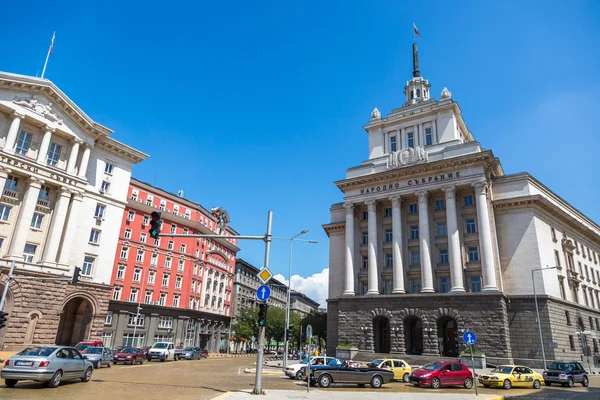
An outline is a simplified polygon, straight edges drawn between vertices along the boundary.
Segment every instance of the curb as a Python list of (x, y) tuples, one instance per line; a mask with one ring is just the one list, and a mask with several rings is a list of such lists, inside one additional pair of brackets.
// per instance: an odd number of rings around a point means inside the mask
[[(262, 374), (263, 375), (282, 375), (285, 374), (281, 371), (264, 371), (263, 369)], [(256, 369), (246, 368), (244, 369), (244, 373), (255, 374), (256, 374)]]
[(230, 391), (223, 393), (212, 399), (213, 400), (221, 400), (225, 399), (230, 396), (232, 392), (228, 392)]

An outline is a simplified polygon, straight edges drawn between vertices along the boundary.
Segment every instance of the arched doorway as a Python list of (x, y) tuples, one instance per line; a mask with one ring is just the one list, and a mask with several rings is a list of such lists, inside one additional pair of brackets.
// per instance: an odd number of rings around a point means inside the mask
[(87, 299), (80, 297), (75, 297), (66, 303), (62, 311), (55, 343), (59, 345), (74, 345), (89, 336), (93, 317), (93, 311), (91, 303)]
[(381, 316), (379, 316), (373, 320), (374, 341), (375, 353), (390, 353), (390, 326), (389, 319)]
[(438, 320), (438, 338), (440, 354), (446, 357), (458, 357), (457, 325), (455, 320), (450, 317), (443, 317)]
[(422, 323), (421, 319), (415, 316), (411, 316), (413, 317), (408, 317), (405, 321), (404, 327), (406, 346), (406, 353), (409, 355), (421, 355), (423, 352), (423, 332)]

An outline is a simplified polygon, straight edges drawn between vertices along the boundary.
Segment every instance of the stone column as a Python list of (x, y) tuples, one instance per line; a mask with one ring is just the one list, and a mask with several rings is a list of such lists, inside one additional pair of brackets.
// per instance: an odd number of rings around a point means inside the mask
[(344, 206), (346, 210), (345, 240), (345, 289), (343, 294), (352, 296), (355, 295), (354, 284), (354, 279), (355, 275), (354, 268), (354, 207), (353, 203), (345, 203)]
[(475, 189), (477, 199), (476, 203), (479, 234), (479, 239), (482, 256), (482, 269), (484, 285), (483, 291), (498, 291), (495, 269), (489, 215), (489, 209), (487, 199), (487, 182), (481, 181), (471, 184)]
[(205, 308), (206, 298), (207, 282), (209, 269), (206, 267), (203, 272), (202, 288), (201, 295), (201, 308)]
[(422, 286), (421, 293), (434, 293), (433, 282), (433, 274), (430, 253), (430, 237), (429, 228), (428, 205), (428, 195), (427, 191), (420, 191), (416, 193), (419, 201), (418, 209), (419, 215), (419, 229), (420, 247), (421, 269)]
[(74, 140), (73, 146), (72, 146), (69, 158), (66, 171), (73, 174), (75, 173), (75, 168), (79, 150), (80, 145), (83, 142), (76, 138)]
[(73, 195), (73, 198), (71, 204), (67, 223), (66, 228), (64, 232), (64, 237), (62, 242), (62, 246), (59, 257), (59, 263), (68, 267), (70, 254), (73, 242), (75, 238), (78, 214), (83, 200), (83, 197), (81, 193), (78, 192)]
[(223, 287), (221, 291), (221, 300), (222, 298), (220, 310), (222, 312), (224, 312), (225, 308), (226, 298), (226, 291), (227, 287), (228, 279), (225, 275), (224, 277), (223, 282)]
[(49, 148), (51, 141), (52, 133), (56, 130), (50, 126), (46, 126), (44, 132), (42, 143), (41, 143), (37, 159), (37, 162), (40, 164), (46, 165), (47, 161), (47, 156)]
[(402, 237), (401, 214), (401, 202), (402, 200), (400, 196), (394, 196), (389, 199), (392, 201), (392, 237), (393, 259), (393, 289), (392, 293), (405, 293), (404, 282), (403, 260), (402, 257)]
[(8, 153), (14, 153), (14, 149), (17, 138), (19, 133), (21, 120), (24, 118), (24, 114), (14, 111), (12, 115), (13, 115), (13, 119), (11, 122), (8, 133), (5, 143), (4, 147), (4, 151)]
[(448, 186), (441, 189), (445, 192), (446, 208), (446, 218), (449, 256), (449, 261), (451, 277), (451, 292), (456, 293), (461, 292), (459, 293), (465, 292), (462, 267), (460, 243), (457, 219), (455, 192), (455, 186)]
[(368, 207), (368, 290), (367, 294), (371, 295), (375, 294), (379, 294), (378, 283), (377, 251), (377, 229), (376, 206), (376, 200), (373, 199), (365, 201)]
[(88, 166), (91, 149), (91, 145), (84, 144), (85, 148), (83, 153), (81, 162), (80, 167), (78, 172), (78, 176), (83, 179), (86, 179), (87, 168)]
[(26, 242), (27, 237), (41, 187), (44, 181), (33, 177), (28, 178), (28, 186), (20, 208), (18, 217), (16, 221), (16, 227), (13, 233), (8, 253), (8, 258), (16, 260), (23, 260), (23, 252)]
[(57, 201), (48, 234), (46, 245), (43, 253), (42, 262), (51, 264), (55, 263), (67, 214), (69, 204), (72, 192), (66, 187), (61, 187), (59, 191), (59, 197)]
[(8, 176), (12, 171), (11, 169), (1, 166), (0, 167), (0, 198), (2, 197), (7, 178)]

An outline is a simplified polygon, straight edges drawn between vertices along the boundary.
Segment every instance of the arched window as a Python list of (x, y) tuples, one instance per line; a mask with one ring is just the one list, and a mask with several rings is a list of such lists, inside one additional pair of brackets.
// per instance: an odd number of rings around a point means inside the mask
[(417, 97), (420, 97), (420, 89), (417, 89)]
[(410, 98), (413, 99), (414, 97), (414, 91), (411, 90), (410, 94)]

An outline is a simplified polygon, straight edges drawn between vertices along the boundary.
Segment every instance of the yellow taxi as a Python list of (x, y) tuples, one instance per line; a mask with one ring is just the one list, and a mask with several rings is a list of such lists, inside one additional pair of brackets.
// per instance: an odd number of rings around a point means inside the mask
[(406, 361), (398, 359), (377, 359), (367, 364), (371, 367), (376, 368), (380, 368), (388, 370), (394, 372), (394, 380), (401, 380), (405, 382), (409, 382), (409, 376), (412, 371), (411, 367)]
[(479, 383), (487, 387), (502, 387), (506, 389), (510, 389), (513, 387), (532, 387), (536, 389), (541, 389), (541, 383), (544, 380), (542, 375), (525, 366), (511, 365), (501, 365), (492, 370), (491, 373), (485, 374), (480, 374), (478, 379)]

